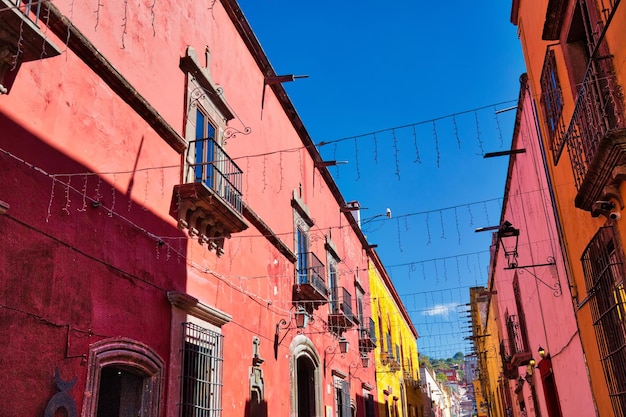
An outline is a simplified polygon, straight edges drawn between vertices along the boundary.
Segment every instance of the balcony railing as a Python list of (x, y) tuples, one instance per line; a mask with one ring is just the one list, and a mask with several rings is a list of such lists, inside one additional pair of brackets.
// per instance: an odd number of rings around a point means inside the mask
[(6, 0), (11, 4), (18, 10), (26, 17), (30, 19), (33, 23), (38, 24), (39, 19), (41, 12), (41, 7), (42, 1), (28, 0)]
[(371, 318), (365, 318), (363, 322), (360, 324), (359, 333), (359, 344), (361, 349), (368, 352), (372, 350), (376, 347), (375, 324), (374, 320)]
[(510, 315), (507, 319), (507, 329), (510, 345), (511, 361), (514, 365), (518, 366), (527, 365), (532, 355), (528, 348), (524, 334), (517, 315)]
[(352, 302), (351, 295), (345, 287), (336, 287), (331, 290), (330, 310), (329, 319), (329, 326), (338, 328), (340, 331), (352, 327), (354, 324), (354, 316), (352, 310)]
[(0, 64), (0, 94), (8, 94), (21, 64), (27, 62), (56, 56), (60, 54), (61, 50), (51, 42), (38, 26), (39, 19), (47, 10), (47, 4), (42, 1), (26, 0), (0, 0), (0, 55), (7, 57)]
[(574, 112), (565, 137), (565, 141), (568, 145), (568, 151), (574, 172), (574, 177), (577, 190), (581, 188), (593, 161), (603, 140), (609, 132), (624, 128), (625, 124), (621, 109), (621, 90), (614, 74), (608, 74), (601, 77), (598, 73), (596, 65), (591, 65), (579, 90)]
[(325, 282), (325, 266), (315, 254), (311, 252), (298, 253), (298, 268), (296, 272), (296, 281), (294, 288), (293, 296), (295, 301), (312, 301), (316, 306), (328, 302), (329, 291)]
[(346, 288), (342, 287), (336, 287), (332, 289), (331, 308), (331, 312), (335, 314), (342, 312), (349, 317), (353, 316), (351, 304), (352, 304), (351, 295)]
[(500, 348), (500, 352), (503, 369), (503, 373), (506, 378), (513, 380), (518, 378), (519, 374), (517, 366), (512, 363), (513, 353), (508, 339), (501, 340)]
[(328, 292), (325, 282), (325, 269), (324, 265), (316, 255), (312, 251), (298, 254), (299, 261), (298, 278), (298, 285), (306, 284), (310, 285), (316, 289), (321, 293), (327, 294)]
[(242, 213), (242, 176), (243, 172), (231, 158), (226, 153), (220, 145), (212, 139), (206, 138), (193, 141), (190, 144), (190, 149), (195, 149), (196, 155), (207, 155), (209, 158), (205, 161), (189, 164), (194, 173), (194, 181), (202, 183), (212, 190), (234, 208), (237, 212)]
[(187, 172), (183, 183), (175, 186), (171, 205), (170, 212), (179, 222), (179, 228), (188, 230), (190, 236), (197, 237), (201, 244), (206, 243), (219, 254), (223, 253), (224, 240), (234, 233), (239, 233), (248, 227), (243, 217), (243, 203), (241, 190), (242, 176), (242, 171), (213, 139), (205, 139), (190, 141), (188, 160), (195, 161), (187, 164)]
[(414, 389), (419, 389), (420, 387), (420, 383), (419, 379), (415, 376), (413, 371), (411, 370), (404, 370), (403, 373), (403, 377), (405, 385)]

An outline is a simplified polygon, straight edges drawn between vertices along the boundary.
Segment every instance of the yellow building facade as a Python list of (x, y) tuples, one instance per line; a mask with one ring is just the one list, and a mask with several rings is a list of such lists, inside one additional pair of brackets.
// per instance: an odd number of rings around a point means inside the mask
[(371, 312), (375, 327), (376, 341), (376, 347), (374, 353), (380, 417), (423, 417), (421, 393), (419, 382), (419, 365), (417, 345), (418, 334), (392, 283), (390, 278), (379, 259), (375, 256), (370, 259), (368, 270), (371, 298)]

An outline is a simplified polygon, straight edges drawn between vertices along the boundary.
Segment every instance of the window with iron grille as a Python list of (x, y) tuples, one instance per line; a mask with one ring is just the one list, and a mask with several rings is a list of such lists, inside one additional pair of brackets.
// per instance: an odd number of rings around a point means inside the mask
[(541, 102), (547, 126), (550, 143), (550, 147), (552, 151), (554, 163), (557, 163), (564, 145), (564, 141), (565, 126), (562, 114), (563, 108), (563, 98), (558, 76), (557, 72), (555, 54), (551, 49), (547, 51), (540, 80), (542, 93), (541, 96)]
[(518, 315), (519, 334), (520, 340), (515, 339), (516, 347), (516, 352), (530, 352), (529, 345), (527, 328), (522, 300), (518, 273), (517, 275), (517, 271), (514, 276), (512, 284), (515, 300), (516, 308)]
[(351, 417), (350, 385), (348, 381), (339, 378), (335, 378), (335, 413), (336, 417)]
[(581, 259), (585, 277), (585, 283), (594, 327), (603, 369), (611, 401), (615, 416), (622, 417), (626, 416), (626, 339), (625, 322), (626, 292), (624, 286), (624, 254), (617, 237), (617, 231), (613, 226), (600, 228), (585, 250)]
[(180, 417), (220, 417), (222, 412), (221, 399), (223, 350), (223, 337), (220, 333), (204, 328), (192, 323), (183, 323), (183, 341), (182, 374), (181, 378), (182, 388), (182, 394), (180, 412)]

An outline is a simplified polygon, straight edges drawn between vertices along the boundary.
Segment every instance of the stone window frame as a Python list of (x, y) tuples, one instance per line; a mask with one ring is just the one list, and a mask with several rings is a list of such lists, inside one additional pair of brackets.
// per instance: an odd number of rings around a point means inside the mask
[(324, 415), (324, 407), (322, 383), (323, 378), (322, 371), (322, 365), (319, 354), (315, 346), (311, 340), (304, 335), (297, 335), (292, 341), (289, 348), (290, 352), (290, 391), (291, 415), (297, 415), (298, 397), (297, 381), (298, 379), (298, 359), (304, 357), (311, 361), (314, 367), (315, 411), (314, 415), (319, 416)]
[(164, 362), (154, 350), (145, 344), (129, 338), (112, 338), (102, 340), (91, 345), (89, 352), (87, 377), (83, 408), (81, 417), (93, 417), (97, 415), (101, 372), (103, 368), (109, 366), (119, 366), (130, 370), (144, 377), (144, 384), (142, 394), (142, 410), (147, 410), (147, 414), (140, 417), (156, 416), (160, 415), (161, 405), (161, 393), (163, 392)]
[[(183, 324), (192, 323), (212, 332), (222, 335), (222, 326), (230, 322), (233, 318), (229, 314), (209, 305), (186, 293), (177, 291), (169, 291), (166, 296), (172, 305), (170, 347), (170, 362), (169, 371), (170, 375), (180, 376), (183, 371), (182, 345), (185, 328)], [(168, 381), (168, 405), (165, 415), (180, 416), (180, 405), (182, 394), (182, 381), (177, 377), (171, 377)], [(226, 341), (222, 340), (224, 347)], [(221, 370), (225, 373), (225, 368)]]
[(225, 147), (225, 133), (228, 128), (227, 124), (234, 116), (223, 97), (221, 88), (214, 83), (209, 69), (210, 55), (208, 49), (205, 50), (206, 67), (201, 67), (195, 48), (188, 46), (185, 57), (181, 58), (180, 67), (187, 75), (186, 86), (186, 109), (184, 133), (184, 138), (188, 146), (184, 158), (183, 178), (185, 183), (193, 182), (194, 173), (191, 167), (195, 162), (195, 149), (192, 144), (196, 139), (197, 109), (205, 116), (206, 122), (211, 124), (215, 129), (215, 142), (221, 147)]
[[(205, 412), (212, 416), (220, 416), (223, 410), (222, 397), (224, 353), (224, 337), (220, 330), (216, 331), (215, 326), (209, 324), (205, 326), (196, 324), (192, 321), (182, 323), (182, 367), (179, 374), (181, 382), (181, 415), (194, 415)], [(185, 394), (185, 380), (188, 384), (187, 390), (193, 392)], [(188, 357), (193, 368), (186, 363)], [(202, 397), (197, 395), (203, 393)]]
[[(339, 281), (340, 276), (338, 268), (338, 264), (342, 262), (335, 244), (330, 236), (326, 234), (324, 247), (326, 251), (327, 284), (330, 296), (329, 303), (329, 308), (332, 314), (338, 314), (340, 310), (339, 294), (339, 290), (342, 286)], [(331, 282), (331, 275), (334, 277), (333, 282)]]
[[(335, 409), (335, 417), (351, 417), (353, 401), (351, 397), (350, 388), (350, 381), (345, 373), (335, 369), (332, 371), (334, 392), (333, 396)], [(337, 396), (341, 394), (341, 398)], [(338, 409), (341, 405), (341, 410)]]
[(311, 227), (315, 224), (314, 220), (310, 217), (308, 206), (304, 202), (298, 195), (298, 191), (293, 190), (292, 193), (291, 205), (293, 209), (294, 221), (294, 252), (296, 255), (297, 259), (295, 263), (295, 282), (298, 283), (298, 276), (299, 272), (301, 255), (299, 251), (298, 230), (301, 230), (306, 237), (307, 241), (307, 252), (313, 252), (311, 246), (310, 231)]

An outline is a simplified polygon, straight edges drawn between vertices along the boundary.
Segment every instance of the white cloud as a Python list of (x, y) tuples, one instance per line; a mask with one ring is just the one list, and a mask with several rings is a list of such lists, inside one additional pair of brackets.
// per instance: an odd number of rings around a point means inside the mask
[(449, 314), (457, 305), (456, 303), (450, 303), (446, 304), (439, 304), (432, 307), (423, 311), (422, 314), (428, 316), (438, 316), (436, 315), (448, 316)]

